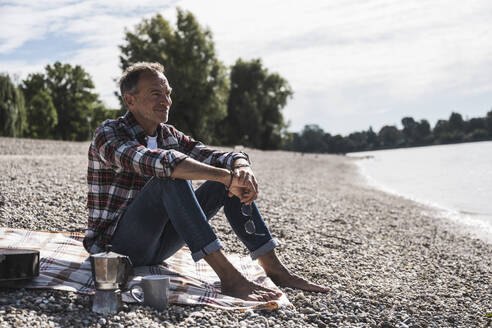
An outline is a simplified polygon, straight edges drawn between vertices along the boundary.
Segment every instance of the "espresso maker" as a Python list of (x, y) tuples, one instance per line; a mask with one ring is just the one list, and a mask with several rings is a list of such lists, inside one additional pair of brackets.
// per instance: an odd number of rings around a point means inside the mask
[(92, 277), (95, 284), (95, 292), (92, 309), (95, 312), (102, 314), (118, 313), (122, 306), (121, 292), (125, 290), (129, 279), (133, 274), (132, 264), (129, 257), (111, 251), (111, 245), (106, 245), (105, 252), (94, 254), (90, 256), (91, 267), (92, 271)]

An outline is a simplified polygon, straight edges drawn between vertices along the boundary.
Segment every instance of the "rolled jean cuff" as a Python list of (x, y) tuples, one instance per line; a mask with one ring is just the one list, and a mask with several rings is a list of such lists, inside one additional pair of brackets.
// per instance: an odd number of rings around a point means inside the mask
[(250, 253), (252, 260), (255, 260), (265, 254), (277, 247), (279, 244), (276, 239), (272, 238), (267, 242), (254, 251)]
[(222, 244), (221, 243), (218, 239), (215, 239), (215, 240), (208, 244), (206, 246), (199, 250), (191, 254), (192, 257), (195, 262), (197, 262), (203, 258), (207, 255), (216, 251), (223, 248)]

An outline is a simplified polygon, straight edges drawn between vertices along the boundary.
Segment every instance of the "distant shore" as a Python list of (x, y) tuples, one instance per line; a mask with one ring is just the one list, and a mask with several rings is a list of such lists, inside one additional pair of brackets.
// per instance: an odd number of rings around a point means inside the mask
[[(295, 311), (285, 309), (269, 313), (227, 312), (205, 307), (172, 306), (162, 313), (132, 304), (116, 316), (100, 317), (91, 312), (91, 297), (47, 290), (24, 290), (2, 289), (0, 300), (0, 320), (11, 325), (32, 322), (63, 327), (69, 322), (81, 326), (109, 326), (122, 327), (127, 325), (172, 327), (213, 326), (223, 327), (240, 326), (278, 327), (482, 327), (487, 323), (486, 312), (490, 310), (490, 281), (492, 245), (462, 232), (460, 226), (434, 216), (422, 205), (366, 186), (352, 159), (344, 156), (304, 154), (278, 151), (270, 152), (247, 149), (260, 184), (260, 196), (257, 203), (273, 234), (280, 241), (279, 254), (289, 268), (317, 282), (333, 287), (334, 292), (326, 295), (287, 290), (288, 297), (296, 307)], [(84, 231), (86, 222), (86, 179), (88, 142), (71, 142), (0, 138), (0, 226), (55, 231)], [(221, 211), (211, 223), (228, 251), (246, 254), (243, 247), (231, 231)], [(40, 308), (35, 299), (48, 299), (48, 307)], [(70, 310), (75, 304), (77, 311)]]

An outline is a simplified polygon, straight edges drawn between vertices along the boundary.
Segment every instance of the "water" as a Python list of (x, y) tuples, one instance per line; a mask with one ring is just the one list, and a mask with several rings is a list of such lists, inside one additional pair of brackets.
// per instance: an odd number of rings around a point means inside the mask
[(444, 217), (463, 224), (487, 241), (492, 242), (492, 141), (482, 142), (387, 150), (353, 153), (348, 155), (352, 157), (371, 156), (370, 158), (357, 161), (359, 168), (370, 184), (385, 191), (397, 194), (440, 209)]

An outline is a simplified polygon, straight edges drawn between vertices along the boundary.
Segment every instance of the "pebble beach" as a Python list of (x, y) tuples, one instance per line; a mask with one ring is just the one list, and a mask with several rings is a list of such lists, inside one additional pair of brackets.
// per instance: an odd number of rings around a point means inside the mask
[[(491, 259), (492, 245), (466, 232), (455, 223), (440, 217), (437, 211), (406, 199), (379, 191), (367, 185), (357, 171), (354, 158), (331, 155), (302, 154), (291, 152), (244, 149), (249, 155), (261, 189), (257, 204), (274, 237), (280, 242), (279, 256), (289, 269), (315, 282), (332, 287), (332, 293), (323, 294), (304, 292), (287, 288), (282, 289), (295, 307), (267, 312), (218, 310), (210, 307), (172, 305), (162, 312), (129, 303), (119, 314), (102, 316), (91, 311), (92, 296), (52, 290), (0, 288), (0, 327), (269, 327), (402, 327), (487, 327), (492, 325)], [(87, 187), (86, 180), (88, 143), (6, 138), (0, 138), (0, 226), (36, 230), (84, 232), (87, 220)], [(235, 236), (221, 210), (211, 223), (228, 252), (246, 254), (244, 247)]]

